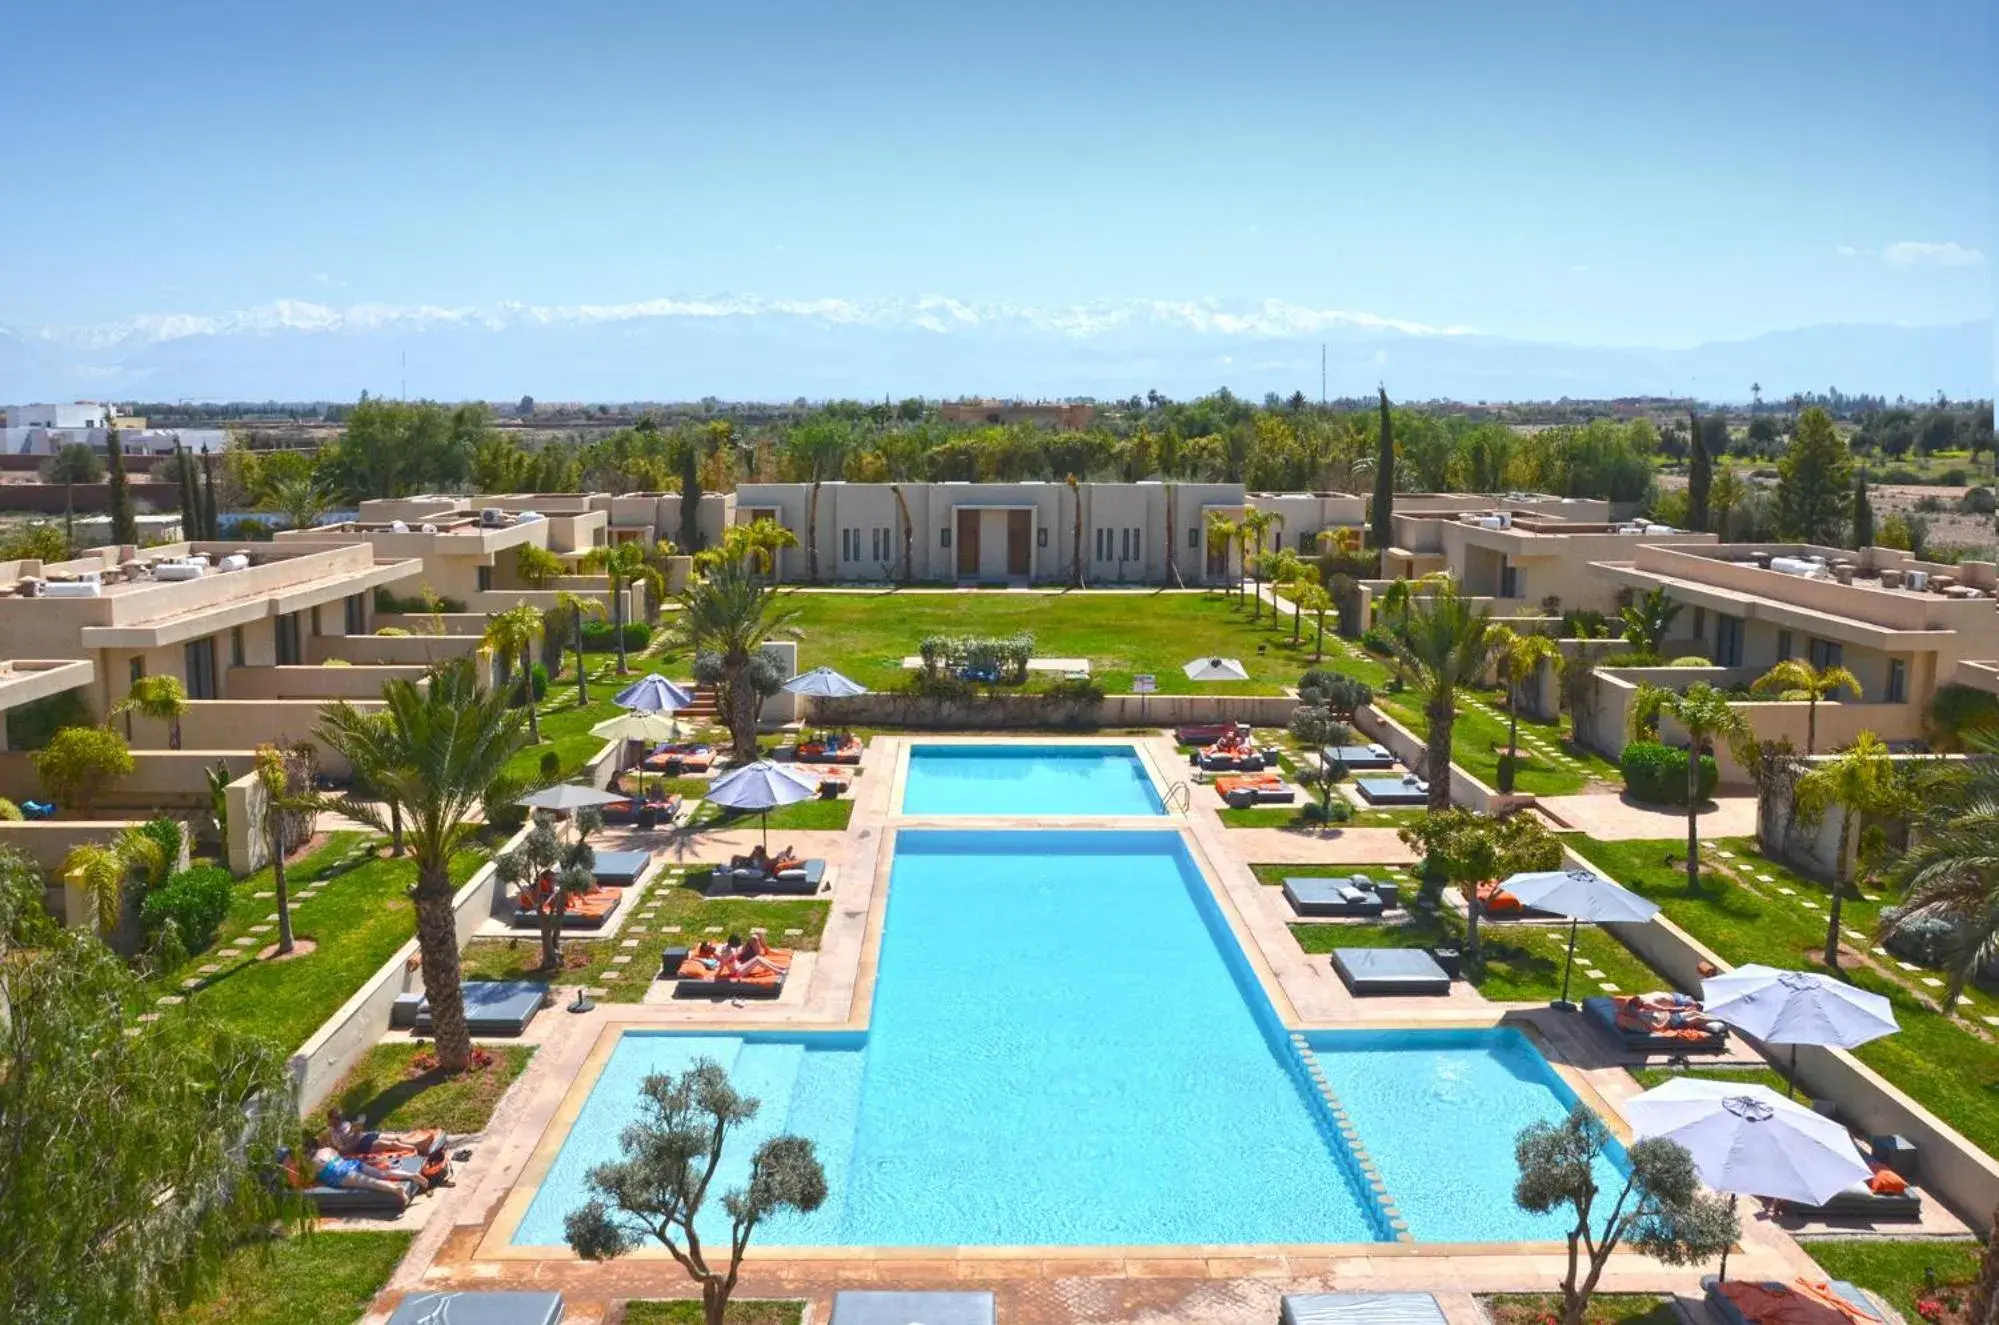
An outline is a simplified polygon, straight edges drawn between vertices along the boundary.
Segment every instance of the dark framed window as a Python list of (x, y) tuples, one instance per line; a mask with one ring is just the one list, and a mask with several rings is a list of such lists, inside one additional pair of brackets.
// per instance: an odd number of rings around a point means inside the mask
[(1047, 526), (1039, 526), (1037, 529), (1037, 548), (1045, 549), (1048, 545), (1049, 541), (1049, 532)]
[(302, 652), (300, 644), (300, 625), (297, 612), (281, 614), (275, 619), (274, 626), (276, 661), (278, 666), (300, 665), (302, 661)]
[(1739, 618), (1717, 613), (1716, 622), (1716, 641), (1714, 659), (1717, 665), (1725, 667), (1741, 666), (1742, 659), (1743, 621)]
[(1200, 529), (1196, 527), (1189, 527), (1186, 546), (1190, 550), (1200, 550)]
[(1907, 702), (1907, 664), (1903, 659), (1895, 658), (1889, 660), (1886, 693), (1887, 702), (1896, 703)]
[(1817, 639), (1811, 639), (1808, 646), (1808, 660), (1814, 668), (1823, 669), (1843, 665), (1843, 646), (1836, 642)]
[(1696, 605), (1693, 610), (1691, 633), (1694, 639), (1699, 640), (1705, 638), (1706, 622), (1706, 608)]
[(184, 660), (185, 682), (188, 697), (193, 700), (211, 700), (217, 698), (215, 639), (211, 636), (184, 643)]
[(493, 587), (493, 567), (483, 565), (476, 568), (476, 588), (482, 592), (491, 591)]
[(231, 645), (230, 649), (231, 665), (235, 667), (244, 666), (246, 653), (245, 644), (245, 633), (242, 626), (232, 627), (230, 639)]
[(952, 546), (952, 532), (950, 526), (946, 526), (940, 529), (940, 547), (947, 549)]
[[(345, 625), (345, 632), (350, 635), (358, 635), (366, 633), (366, 600), (362, 594), (353, 594), (344, 599)], [(479, 586), (482, 590), (490, 588), (490, 567), (481, 567), (482, 581)]]
[(1783, 661), (1791, 659), (1794, 655), (1793, 636), (1791, 630), (1780, 630), (1777, 635), (1776, 656), (1777, 661)]

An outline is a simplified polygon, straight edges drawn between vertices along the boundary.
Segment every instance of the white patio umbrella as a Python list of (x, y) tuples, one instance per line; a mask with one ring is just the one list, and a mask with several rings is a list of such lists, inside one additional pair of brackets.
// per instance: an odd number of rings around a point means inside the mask
[(822, 666), (806, 671), (784, 682), (782, 689), (794, 695), (831, 698), (842, 698), (870, 694), (869, 689), (853, 681), (829, 667)]
[(621, 796), (578, 784), (563, 783), (537, 790), (514, 802), (522, 806), (565, 813), (585, 808), (595, 807), (625, 799)]
[(1795, 1092), (1796, 1049), (1799, 1044), (1849, 1048), (1895, 1032), (1899, 1027), (1888, 999), (1821, 973), (1783, 970), (1751, 963), (1703, 982), (1703, 998), (1708, 1015), (1728, 1023), (1763, 1042), (1791, 1045), (1790, 1091)]
[(678, 736), (678, 725), (662, 711), (633, 710), (598, 723), (590, 729), (591, 734), (606, 738), (636, 741), (670, 741)]
[(768, 848), (767, 815), (769, 810), (809, 799), (818, 794), (817, 782), (809, 782), (787, 768), (768, 760), (759, 760), (715, 779), (704, 797), (709, 802), (729, 809), (758, 811), (762, 820), (764, 847)]
[(1219, 657), (1209, 657), (1190, 661), (1185, 664), (1183, 670), (1189, 679), (1197, 681), (1247, 681), (1248, 674), (1242, 663), (1238, 659)]
[(1640, 1139), (1657, 1137), (1674, 1141), (1688, 1149), (1701, 1180), (1718, 1191), (1817, 1205), (1870, 1176), (1870, 1169), (1844, 1127), (1760, 1085), (1678, 1076), (1620, 1106)]
[(685, 689), (661, 675), (649, 674), (616, 694), (612, 702), (621, 707), (645, 711), (670, 713), (691, 706), (694, 697)]
[(1658, 913), (1660, 907), (1589, 869), (1573, 868), (1561, 870), (1520, 873), (1509, 877), (1499, 886), (1526, 907), (1568, 916), (1571, 920), (1561, 997), (1553, 1006), (1565, 1010), (1573, 1009), (1568, 996), (1578, 926), (1580, 922), (1646, 922)]

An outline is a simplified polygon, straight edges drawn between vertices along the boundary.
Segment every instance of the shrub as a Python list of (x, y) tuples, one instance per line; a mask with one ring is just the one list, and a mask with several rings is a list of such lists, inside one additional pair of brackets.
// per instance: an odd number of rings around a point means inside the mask
[(5, 798), (0, 798), (0, 821), (22, 821), (24, 817), (19, 807), (12, 801)]
[(57, 731), (67, 727), (88, 725), (93, 719), (79, 691), (71, 690), (42, 698), (9, 710), (5, 715), (8, 749), (16, 751), (35, 751), (46, 745)]
[(350, 667), (353, 665), (350, 660), (335, 658), (331, 658), (323, 661), (321, 667)]
[(1943, 473), (1940, 480), (1941, 486), (1952, 487), (1964, 487), (1969, 481), (1969, 475), (1966, 469), (1960, 466), (1951, 468)]
[(227, 868), (204, 864), (173, 875), (164, 886), (149, 893), (142, 902), (140, 911), (142, 926), (149, 943), (169, 920), (176, 926), (181, 942), (189, 953), (200, 951), (209, 944), (231, 907), (233, 882)]
[(66, 727), (54, 734), (46, 746), (33, 755), (37, 774), (46, 793), (60, 805), (87, 815), (100, 795), (116, 780), (132, 773), (136, 763), (122, 735), (106, 727), (82, 725)]
[(375, 591), (375, 610), (380, 613), (425, 615), (435, 613), (459, 614), (465, 612), (466, 608), (464, 601), (442, 596), (425, 596), (421, 594), (405, 598), (393, 594), (379, 586)]
[(1925, 481), (1916, 470), (1907, 466), (1894, 466), (1885, 470), (1876, 481), (1881, 484), (1898, 485), (1920, 485)]
[(1361, 634), (1361, 643), (1366, 650), (1377, 655), (1386, 656), (1392, 655), (1394, 651), (1393, 636), (1386, 628), (1378, 626), (1371, 626)]
[(1096, 704), (1103, 702), (1106, 693), (1101, 684), (1091, 677), (1062, 677), (1051, 683), (1045, 693), (1052, 700), (1075, 703)]
[[(586, 622), (581, 629), (585, 652), (610, 652), (617, 648), (619, 628), (611, 623), (601, 622)], [(652, 637), (652, 628), (642, 622), (631, 622), (622, 626), (626, 651), (641, 651), (649, 645)]]
[(1686, 655), (1671, 659), (1666, 665), (1677, 668), (1709, 668), (1715, 666), (1711, 659), (1696, 655)]
[(183, 842), (184, 829), (180, 822), (165, 815), (157, 815), (139, 825), (138, 831), (158, 844), (163, 859), (168, 862), (166, 869), (173, 869), (180, 859)]
[(1902, 908), (1887, 908), (1880, 914), (1886, 934), (1882, 944), (1896, 957), (1926, 967), (1941, 968), (1950, 962), (1959, 938), (1959, 927), (1947, 918), (1935, 916), (1918, 916), (1901, 920)]
[[(1626, 745), (1620, 759), (1620, 767), (1628, 791), (1634, 800), (1648, 804), (1685, 806), (1687, 790), (1687, 751), (1652, 741), (1635, 741)], [(1718, 768), (1712, 755), (1701, 757), (1700, 796), (1704, 800), (1710, 796), (1718, 782)]]
[(1496, 767), (1497, 791), (1503, 794), (1511, 793), (1515, 785), (1517, 774), (1517, 759), (1511, 752), (1503, 751), (1498, 756)]
[(552, 749), (542, 752), (539, 763), (539, 772), (544, 779), (551, 780), (559, 780), (562, 775), (561, 759), (558, 752)]
[(230, 528), (228, 537), (233, 540), (252, 541), (273, 541), (273, 526), (270, 522), (257, 517), (245, 516), (234, 521)]
[(1969, 514), (1989, 515), (1999, 512), (1999, 499), (1992, 488), (1983, 486), (1969, 488), (1960, 502), (1960, 509)]
[(1343, 798), (1335, 798), (1323, 803), (1316, 801), (1307, 802), (1299, 811), (1299, 818), (1306, 823), (1318, 824), (1347, 822), (1353, 815), (1353, 806)]
[(1938, 513), (1944, 510), (1944, 502), (1940, 497), (1934, 494), (1926, 494), (1916, 499), (1913, 510), (1924, 513)]
[(549, 671), (544, 664), (534, 663), (530, 675), (530, 687), (534, 701), (539, 702), (546, 698), (550, 683)]
[(374, 633), (379, 637), (410, 637), (412, 632), (405, 628), (394, 626), (385, 626), (377, 629)]

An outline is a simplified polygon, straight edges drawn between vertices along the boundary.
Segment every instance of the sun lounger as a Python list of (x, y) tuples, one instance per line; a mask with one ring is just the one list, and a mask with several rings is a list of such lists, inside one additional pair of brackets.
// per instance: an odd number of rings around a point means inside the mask
[(1320, 750), (1321, 758), (1328, 766), (1339, 764), (1350, 770), (1387, 769), (1395, 766), (1396, 761), (1391, 751), (1378, 743), (1361, 746), (1330, 747)]
[(858, 765), (862, 760), (863, 745), (859, 740), (853, 740), (843, 745), (835, 746), (820, 742), (807, 742), (799, 744), (796, 748), (794, 756), (798, 761), (842, 765)]
[(1522, 906), (1515, 898), (1496, 883), (1479, 885), (1477, 896), (1482, 918), (1495, 921), (1557, 919), (1561, 918), (1555, 913), (1535, 908)]
[(639, 824), (643, 826), (664, 825), (673, 823), (681, 813), (684, 803), (680, 796), (674, 795), (659, 799), (618, 801), (602, 806), (601, 812), (605, 823), (622, 824)]
[(815, 896), (823, 886), (827, 864), (822, 858), (810, 858), (794, 866), (780, 870), (774, 877), (760, 870), (746, 868), (734, 869), (727, 866), (716, 866), (714, 877), (716, 881), (727, 881), (731, 891), (739, 893)]
[(600, 889), (631, 887), (644, 872), (650, 862), (650, 852), (643, 850), (607, 851), (595, 853), (593, 875)]
[(1636, 1029), (1619, 1024), (1616, 1000), (1609, 996), (1595, 996), (1583, 1000), (1582, 1011), (1585, 1018), (1601, 1027), (1629, 1052), (1677, 1054), (1722, 1052), (1727, 1046), (1727, 1031), (1725, 1026), (1713, 1031), (1690, 1035)]
[[(368, 1214), (397, 1214), (405, 1207), (390, 1194), (370, 1189), (326, 1186), (316, 1183), (300, 1189), (299, 1195), (323, 1217)], [(404, 1188), (413, 1198), (418, 1190), (415, 1179), (424, 1162), (423, 1156), (411, 1154), (380, 1161), (378, 1166), (405, 1176)], [(282, 1152), (280, 1159), (288, 1159), (288, 1152)]]
[(641, 762), (642, 770), (649, 772), (676, 774), (686, 771), (704, 771), (711, 767), (714, 760), (714, 751), (710, 746), (666, 745), (658, 747)]
[(1428, 802), (1429, 783), (1412, 773), (1399, 777), (1363, 777), (1355, 779), (1355, 787), (1370, 804), (1394, 806), (1401, 805), (1422, 805)]
[[(1853, 1325), (1854, 1318), (1886, 1324), (1890, 1318), (1864, 1291), (1847, 1281), (1833, 1280), (1820, 1287), (1799, 1282), (1790, 1284), (1735, 1280), (1723, 1284), (1711, 1275), (1701, 1279), (1709, 1312), (1723, 1325)], [(1852, 1308), (1851, 1313), (1826, 1303), (1825, 1298), (1836, 1298)]]
[(843, 1290), (835, 1294), (830, 1325), (994, 1325), (996, 1318), (995, 1297), (990, 1291), (955, 1292), (951, 1291), (891, 1292)]
[(1344, 948), (1333, 951), (1331, 964), (1355, 996), (1383, 995), (1440, 995), (1449, 993), (1451, 978), (1429, 953), (1419, 949)]
[(1349, 878), (1325, 877), (1286, 877), (1282, 886), (1283, 894), (1297, 915), (1315, 917), (1377, 916), (1399, 904), (1399, 889), (1394, 883), (1375, 883), (1362, 875)]
[[(598, 929), (604, 926), (622, 903), (624, 888), (599, 886), (587, 891), (572, 893), (567, 899), (561, 917), (561, 927), (567, 929)], [(522, 906), (517, 898), (510, 924), (516, 929), (539, 929), (541, 914), (532, 906)]]
[[(543, 983), (531, 981), (467, 981), (461, 987), (470, 1034), (485, 1036), (509, 1036), (522, 1034), (547, 1000), (548, 988)], [(418, 1007), (415, 1023), (416, 1031), (427, 1034), (432, 1028), (429, 1006), (427, 998)]]
[(1446, 1325), (1447, 1319), (1433, 1294), (1419, 1292), (1295, 1293), (1283, 1297), (1280, 1312), (1280, 1325)]
[(559, 1325), (564, 1311), (564, 1298), (560, 1292), (495, 1291), (489, 1290), (412, 1292), (404, 1297), (386, 1325)]
[(1877, 1193), (1864, 1184), (1857, 1184), (1839, 1192), (1825, 1202), (1815, 1206), (1792, 1202), (1784, 1203), (1784, 1213), (1804, 1219), (1854, 1219), (1868, 1221), (1911, 1221), (1921, 1219), (1923, 1206), (1920, 1193), (1913, 1189), (1892, 1193)]
[(691, 958), (681, 965), (674, 997), (702, 997), (755, 998), (774, 999), (780, 996), (788, 979), (793, 954), (790, 950), (772, 949), (768, 955), (769, 961), (779, 968), (775, 973), (744, 975), (723, 979), (705, 973), (696, 960)]
[(1204, 751), (1192, 757), (1200, 768), (1207, 771), (1260, 771), (1275, 761), (1260, 751), (1253, 751), (1210, 754)]

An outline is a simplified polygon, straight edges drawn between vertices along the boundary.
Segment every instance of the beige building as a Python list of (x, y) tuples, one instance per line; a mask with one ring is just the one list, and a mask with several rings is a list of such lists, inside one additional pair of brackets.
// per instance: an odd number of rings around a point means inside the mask
[[(1084, 582), (1089, 585), (1218, 583), (1230, 579), (1238, 568), (1233, 551), (1208, 537), (1208, 513), (1240, 516), (1244, 499), (1240, 485), (1166, 482), (1068, 484), (1030, 481), (1017, 483), (823, 483), (818, 488), (816, 538), (819, 575), (823, 581), (888, 581), (901, 578), (907, 536), (908, 579), (919, 582), (1023, 585), (1067, 582), (1080, 553)], [(735, 522), (770, 519), (795, 533), (801, 545), (781, 552), (778, 577), (796, 582), (810, 576), (812, 484), (740, 484), (735, 494)]]
[(1718, 544), (1717, 535), (1682, 531), (1640, 520), (1617, 524), (1566, 519), (1502, 506), (1449, 514), (1396, 513), (1392, 519), (1392, 544), (1384, 555), (1383, 579), (1412, 578), (1439, 572), (1450, 572), (1468, 594), (1496, 600), (1495, 611), (1531, 614), (1553, 605), (1555, 614), (1568, 609), (1610, 610), (1617, 590), (1590, 567), (1592, 562), (1630, 558), (1640, 545), (1711, 547)]
[[(1304, 554), (1316, 551), (1320, 533), (1346, 529), (1365, 530), (1372, 502), (1371, 493), (1311, 492), (1249, 492), (1244, 499), (1247, 507), (1276, 514), (1281, 521), (1278, 545), (1293, 548)], [(1594, 499), (1564, 498), (1522, 492), (1500, 496), (1451, 493), (1396, 493), (1392, 515), (1447, 516), (1468, 512), (1508, 511), (1516, 514), (1583, 522), (1607, 522), (1611, 517), (1610, 503)]]
[(681, 495), (675, 492), (612, 494), (593, 494), (592, 505), (608, 514), (610, 542), (638, 541), (647, 546), (663, 540), (672, 542), (684, 553), (691, 554), (719, 544), (727, 527), (735, 522), (736, 494), (704, 491), (698, 498), (696, 538), (691, 546), (682, 546)]
[(999, 424), (1031, 423), (1069, 430), (1080, 430), (1088, 427), (1094, 417), (1095, 407), (1089, 404), (1035, 403), (994, 400), (943, 402), (939, 407), (940, 418), (947, 422)]

